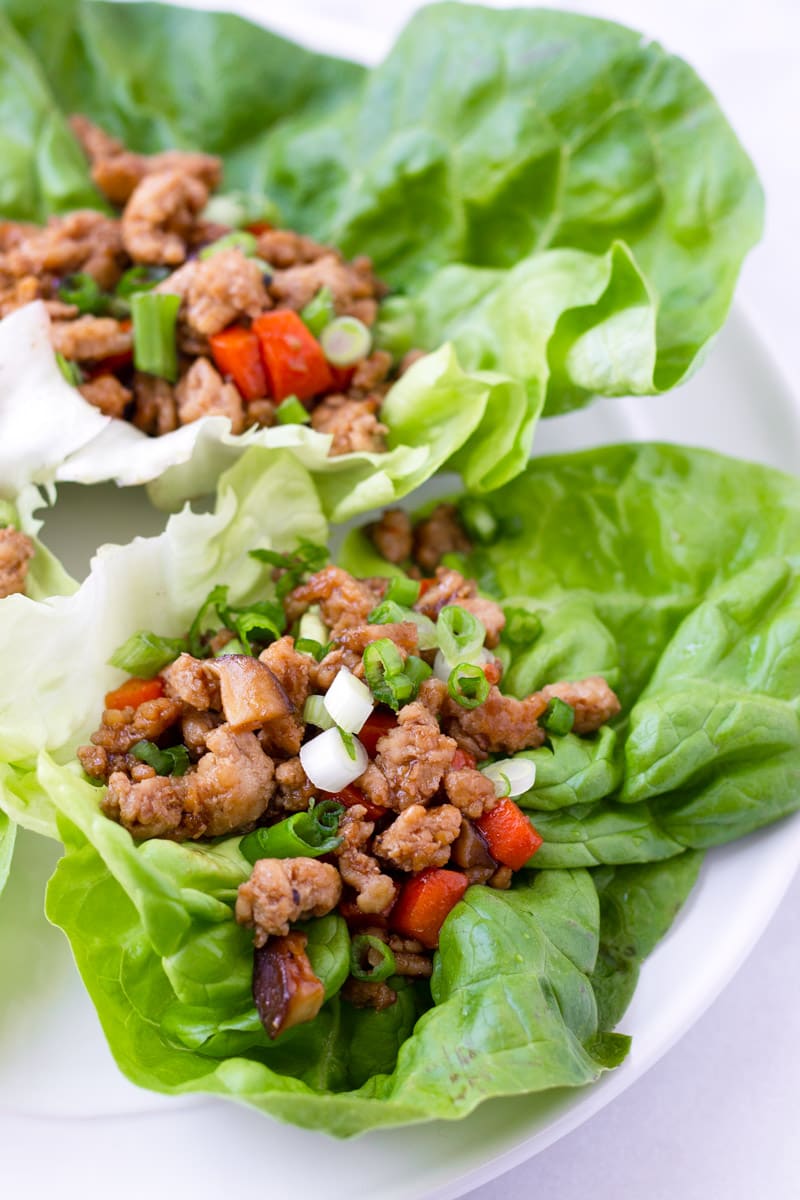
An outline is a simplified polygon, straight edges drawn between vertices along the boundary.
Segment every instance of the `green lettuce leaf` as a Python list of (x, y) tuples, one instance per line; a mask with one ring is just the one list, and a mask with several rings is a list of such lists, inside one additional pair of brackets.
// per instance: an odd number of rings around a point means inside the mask
[(633, 31), (610, 23), (546, 10), (507, 12), (450, 4), (432, 5), (414, 17), (385, 61), (372, 70), (311, 52), (232, 16), (135, 3), (120, 7), (95, 0), (42, 0), (34, 12), (25, 0), (0, 0), (0, 33), (12, 51), (0, 60), (0, 103), (7, 105), (4, 136), (14, 146), (0, 168), (0, 198), (7, 193), (10, 214), (38, 218), (76, 203), (98, 203), (64, 118), (82, 110), (136, 148), (151, 151), (174, 145), (207, 149), (224, 156), (227, 184), (271, 195), (287, 223), (357, 254), (368, 253), (395, 292), (384, 307), (378, 337), (398, 351), (414, 344), (438, 354), (425, 370), (418, 365), (388, 395), (383, 414), (390, 431), (388, 453), (326, 459), (328, 440), (304, 428), (257, 431), (235, 438), (225, 418), (209, 418), (156, 440), (93, 411), (79, 397), (58, 407), (54, 391), (38, 394), (49, 416), (7, 436), (15, 421), (0, 388), (0, 447), (23, 445), (26, 452), (0, 471), (35, 480), (150, 482), (154, 500), (169, 509), (209, 488), (248, 444), (292, 447), (318, 480), (327, 514), (337, 520), (405, 495), (446, 463), (476, 492), (499, 487), (524, 468), (538, 417), (583, 405), (591, 396), (663, 391), (685, 377), (725, 318), (742, 258), (760, 234), (762, 201), (752, 166), (710, 94), (687, 65)]
[[(554, 680), (604, 675), (624, 705), (620, 717), (591, 738), (563, 737), (527, 754), (537, 766), (537, 785), (521, 799), (546, 842), (533, 860), (537, 866), (572, 868), (663, 860), (688, 848), (702, 849), (738, 838), (799, 808), (800, 793), (800, 482), (771, 469), (704, 451), (672, 446), (617, 446), (532, 461), (523, 476), (485, 498), (499, 529), (491, 545), (476, 545), (463, 567), (493, 597), (535, 610), (543, 630), (530, 647), (515, 652), (502, 684), (511, 694), (524, 695)], [(362, 533), (352, 533), (343, 544), (342, 561), (380, 566)]]
[(612, 1029), (624, 1014), (634, 993), (643, 961), (668, 932), (696, 882), (704, 857), (700, 852), (688, 851), (664, 862), (597, 869), (592, 875), (600, 900), (600, 939), (599, 952), (591, 980), (598, 1006), (600, 1028)]

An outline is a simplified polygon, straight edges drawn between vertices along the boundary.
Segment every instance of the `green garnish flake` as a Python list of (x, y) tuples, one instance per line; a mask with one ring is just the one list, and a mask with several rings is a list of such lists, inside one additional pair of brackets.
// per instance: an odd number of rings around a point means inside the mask
[(311, 417), (308, 411), (296, 395), (289, 395), (277, 407), (275, 411), (275, 418), (279, 424), (309, 424)]
[(141, 740), (132, 747), (131, 752), (136, 758), (152, 767), (158, 776), (183, 776), (190, 766), (189, 754), (185, 746), (178, 745), (164, 749), (159, 748), (153, 741)]
[(173, 383), (177, 381), (178, 373), (176, 330), (177, 315), (181, 305), (181, 296), (170, 293), (140, 292), (133, 293), (130, 300), (133, 328), (134, 364), (138, 370), (163, 378)]
[(110, 665), (117, 667), (134, 676), (147, 679), (154, 677), (163, 668), (189, 648), (187, 638), (166, 638), (149, 631), (138, 631), (130, 636), (121, 646), (116, 649), (108, 661)]
[(468, 710), (476, 708), (486, 700), (489, 694), (490, 686), (483, 670), (478, 666), (468, 663), (459, 663), (451, 672), (447, 682), (448, 692), (452, 699)]
[(66, 381), (71, 385), (78, 388), (83, 382), (83, 374), (78, 363), (68, 359), (60, 352), (56, 352), (55, 357), (59, 370)]
[[(390, 947), (379, 938), (368, 934), (359, 934), (352, 939), (350, 954), (350, 974), (357, 980), (378, 982), (386, 980), (396, 973), (396, 959)], [(374, 964), (370, 961), (373, 956), (378, 957), (378, 962)]]
[(252, 864), (262, 858), (318, 857), (333, 851), (341, 844), (342, 840), (338, 833), (340, 819), (345, 807), (334, 800), (327, 799), (317, 803), (312, 801), (308, 811), (296, 813), (272, 826), (259, 828), (242, 838), (239, 844), (240, 852)]
[(323, 286), (300, 312), (300, 317), (314, 336), (318, 337), (326, 326), (335, 318), (334, 296), (329, 286)]
[(206, 260), (216, 254), (229, 249), (239, 249), (247, 257), (255, 255), (257, 248), (257, 238), (251, 233), (245, 230), (234, 230), (224, 235), (215, 241), (205, 246), (198, 254), (199, 260)]
[(549, 702), (544, 714), (539, 720), (539, 724), (550, 733), (558, 736), (562, 736), (570, 732), (574, 724), (575, 716), (574, 708), (563, 700), (557, 697), (552, 697)]

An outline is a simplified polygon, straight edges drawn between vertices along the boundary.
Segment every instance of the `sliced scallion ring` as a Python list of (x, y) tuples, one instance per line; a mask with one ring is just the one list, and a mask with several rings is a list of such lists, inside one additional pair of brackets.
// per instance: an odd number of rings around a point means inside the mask
[(328, 362), (337, 367), (347, 367), (352, 366), (369, 355), (372, 343), (372, 336), (367, 326), (356, 317), (343, 316), (334, 319), (324, 327), (319, 338), (323, 351)]
[(489, 694), (490, 686), (482, 669), (478, 666), (468, 663), (460, 663), (451, 671), (447, 683), (449, 696), (466, 709), (473, 709), (484, 703)]
[(498, 797), (516, 797), (524, 794), (534, 786), (536, 775), (536, 767), (534, 762), (528, 759), (518, 757), (499, 760), (481, 767), (482, 773), (493, 782)]
[[(356, 980), (380, 982), (387, 979), (396, 973), (396, 961), (393, 953), (387, 944), (377, 937), (366, 934), (359, 934), (351, 941), (350, 966), (350, 973)], [(373, 965), (370, 960), (372, 956), (379, 956), (379, 961)]]
[(436, 625), (439, 649), (450, 664), (473, 661), (484, 645), (486, 630), (482, 622), (473, 614), (458, 605), (451, 605), (443, 608), (439, 614)]

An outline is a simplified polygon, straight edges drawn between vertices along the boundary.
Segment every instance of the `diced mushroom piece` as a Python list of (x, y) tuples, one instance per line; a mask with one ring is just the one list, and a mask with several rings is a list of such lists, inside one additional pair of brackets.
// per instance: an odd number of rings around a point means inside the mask
[(312, 1020), (320, 1010), (324, 999), (324, 987), (313, 971), (305, 949), (307, 942), (306, 934), (292, 932), (287, 935), (269, 940), (266, 945), (255, 950), (253, 973), (253, 998), (260, 1018), (269, 1037), (273, 1040), (282, 1032), (296, 1025)]
[(258, 659), (247, 655), (225, 655), (206, 664), (206, 669), (219, 679), (222, 707), (227, 723), (237, 731), (253, 730), (277, 718), (291, 714), (293, 707), (279, 681), (270, 669)]
[(463, 818), (459, 834), (452, 846), (451, 853), (451, 863), (463, 869), (472, 884), (481, 884), (490, 879), (497, 869), (498, 865), (489, 852), (486, 842), (480, 832), (469, 819)]

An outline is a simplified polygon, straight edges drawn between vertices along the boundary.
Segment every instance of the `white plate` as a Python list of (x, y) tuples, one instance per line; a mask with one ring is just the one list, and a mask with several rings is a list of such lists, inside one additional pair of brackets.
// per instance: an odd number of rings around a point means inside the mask
[[(710, 855), (698, 886), (675, 928), (645, 965), (637, 993), (621, 1027), (635, 1039), (629, 1060), (590, 1089), (488, 1103), (466, 1120), (367, 1135), (354, 1148), (319, 1135), (279, 1125), (250, 1110), (202, 1098), (171, 1100), (132, 1087), (116, 1071), (60, 933), (47, 926), (37, 904), (56, 854), (50, 845), (23, 835), (5, 903), (0, 906), (0, 1143), (4, 1195), (37, 1195), (57, 1185), (60, 1197), (87, 1197), (87, 1163), (93, 1177), (108, 1180), (116, 1200), (138, 1200), (157, 1178), (159, 1195), (190, 1195), (196, 1200), (235, 1195), (268, 1176), (269, 1196), (325, 1194), (327, 1200), (349, 1200), (355, 1182), (361, 1196), (395, 1200), (454, 1197), (533, 1155), (582, 1123), (635, 1081), (691, 1026), (740, 966), (778, 904), (800, 860), (800, 816)], [(704, 368), (687, 387), (665, 398), (603, 401), (582, 412), (545, 423), (537, 439), (537, 453), (624, 440), (661, 439), (692, 442), (788, 468), (796, 463), (800, 445), (800, 411), (742, 312), (735, 310)], [(45, 536), (71, 569), (81, 574), (99, 537), (156, 531), (164, 519), (149, 508), (142, 492), (107, 487), (66, 489), (46, 525)], [(224, 1153), (175, 1152), (175, 1147), (224, 1146)], [(144, 1153), (127, 1154), (123, 1147), (147, 1147)], [(31, 1187), (31, 1163), (37, 1163), (35, 1186)]]

